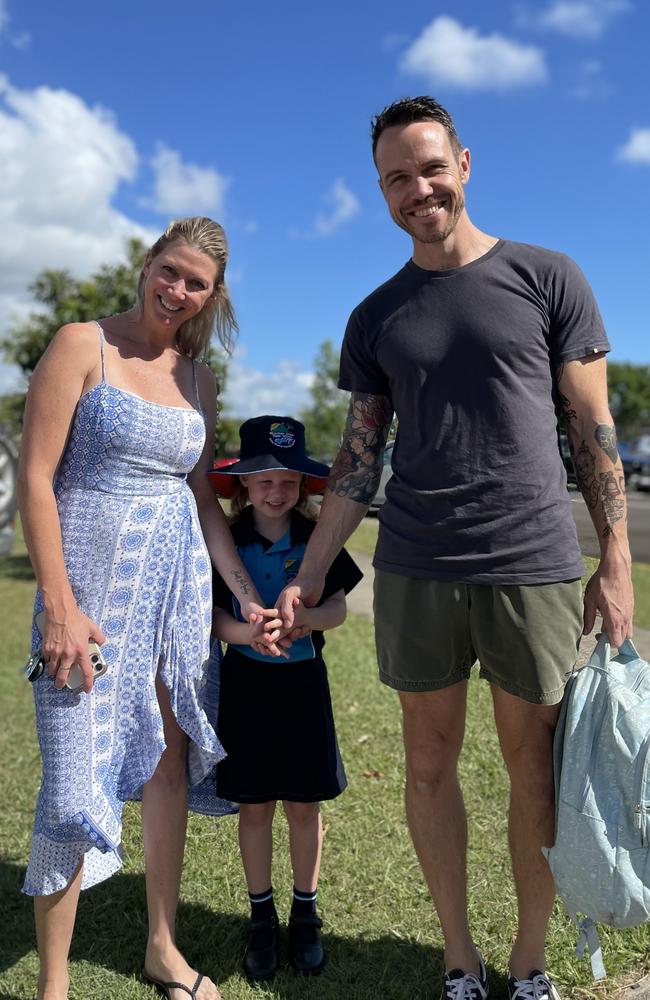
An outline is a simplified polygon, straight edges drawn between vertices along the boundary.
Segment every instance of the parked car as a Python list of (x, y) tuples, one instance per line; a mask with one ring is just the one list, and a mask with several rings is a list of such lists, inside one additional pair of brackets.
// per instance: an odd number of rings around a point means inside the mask
[(377, 513), (379, 509), (384, 503), (386, 498), (385, 493), (386, 485), (391, 477), (392, 473), (392, 455), (395, 441), (391, 441), (387, 443), (384, 453), (383, 466), (379, 486), (376, 495), (371, 503), (369, 513)]
[(12, 435), (5, 429), (0, 427), (0, 556), (5, 556), (10, 553), (15, 539), (15, 525), (17, 506), (16, 488), (17, 484), (18, 451)]
[(650, 489), (650, 435), (644, 435), (631, 445), (625, 445), (619, 442), (619, 453), (622, 461), (626, 482), (629, 489), (645, 490)]

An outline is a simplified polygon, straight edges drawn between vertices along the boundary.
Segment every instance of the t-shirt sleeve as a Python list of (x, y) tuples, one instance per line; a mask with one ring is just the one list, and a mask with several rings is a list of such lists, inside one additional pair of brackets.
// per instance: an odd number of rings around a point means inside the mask
[(390, 386), (387, 376), (377, 362), (372, 350), (360, 306), (350, 316), (345, 333), (341, 353), (338, 387), (344, 390), (390, 396)]
[(213, 568), (212, 583), (213, 605), (217, 607), (233, 613), (232, 593), (223, 579), (216, 569)]
[(343, 589), (347, 595), (359, 582), (364, 575), (346, 550), (342, 549), (333, 562), (326, 576), (325, 584), (322, 597), (318, 603), (321, 604), (330, 597)]
[(550, 294), (550, 333), (549, 346), (552, 360), (556, 366), (562, 362), (574, 360), (610, 350), (610, 346), (593, 292), (581, 270), (574, 261), (563, 255), (558, 255), (559, 263), (552, 278)]

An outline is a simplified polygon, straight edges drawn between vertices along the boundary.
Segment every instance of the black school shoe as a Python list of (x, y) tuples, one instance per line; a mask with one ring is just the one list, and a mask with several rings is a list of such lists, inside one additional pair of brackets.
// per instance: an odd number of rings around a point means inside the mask
[(277, 913), (264, 920), (249, 921), (249, 936), (243, 963), (244, 973), (249, 980), (256, 981), (263, 981), (273, 978), (277, 970), (278, 960), (278, 922)]
[(289, 921), (289, 962), (295, 972), (304, 975), (315, 975), (321, 972), (325, 964), (326, 957), (322, 943), (322, 937), (321, 933), (322, 921), (316, 913), (300, 915), (291, 915)]

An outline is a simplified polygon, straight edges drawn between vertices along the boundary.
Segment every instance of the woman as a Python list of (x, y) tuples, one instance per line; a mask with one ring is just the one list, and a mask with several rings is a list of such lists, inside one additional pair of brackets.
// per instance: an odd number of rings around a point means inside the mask
[[(124, 800), (141, 797), (149, 923), (144, 973), (171, 1000), (218, 1000), (215, 984), (192, 969), (175, 946), (174, 927), (186, 826), (188, 769), (191, 784), (197, 784), (225, 754), (198, 701), (203, 664), (207, 660), (211, 612), (210, 557), (241, 603), (253, 630), (263, 627), (257, 592), (237, 555), (230, 532), (205, 475), (212, 464), (217, 389), (210, 370), (194, 361), (207, 347), (214, 327), (225, 347), (237, 326), (224, 280), (228, 249), (222, 227), (205, 217), (174, 221), (148, 252), (140, 278), (136, 305), (130, 311), (97, 322), (68, 324), (58, 331), (32, 376), (26, 405), (19, 485), (20, 511), (38, 586), (35, 612), (44, 611), (43, 636), (34, 628), (34, 648), (41, 646), (48, 669), (34, 684), (38, 733), (44, 764), (25, 892), (35, 896), (35, 917), (40, 963), (38, 1000), (64, 1000), (68, 989), (67, 960), (80, 890), (106, 878), (120, 867), (121, 813)], [(100, 643), (108, 671), (93, 684), (88, 642)], [(65, 687), (72, 666), (78, 662), (84, 675), (83, 692)]]

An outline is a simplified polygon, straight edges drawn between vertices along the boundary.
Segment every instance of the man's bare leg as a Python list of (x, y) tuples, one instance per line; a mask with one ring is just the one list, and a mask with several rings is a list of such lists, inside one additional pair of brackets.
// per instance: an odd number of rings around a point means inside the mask
[(548, 925), (555, 898), (555, 887), (549, 867), (541, 852), (541, 846), (552, 846), (554, 839), (555, 803), (553, 768), (553, 738), (560, 706), (532, 705), (492, 685), (496, 726), (503, 756), (510, 778), (509, 842), (518, 903), (518, 928), (510, 959), (510, 970), (516, 978), (527, 978), (532, 969), (545, 970), (545, 943)]
[(439, 917), (444, 938), (444, 957), (446, 970), (459, 968), (468, 973), (479, 974), (478, 960), (468, 923), (466, 866), (467, 826), (465, 811), (457, 774), (457, 764), (464, 737), (467, 681), (434, 692), (400, 693), (406, 760), (406, 814), (415, 849)]

